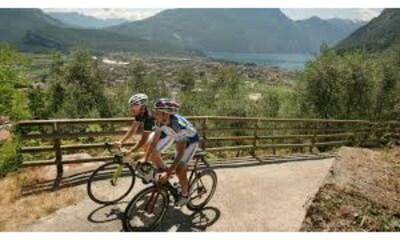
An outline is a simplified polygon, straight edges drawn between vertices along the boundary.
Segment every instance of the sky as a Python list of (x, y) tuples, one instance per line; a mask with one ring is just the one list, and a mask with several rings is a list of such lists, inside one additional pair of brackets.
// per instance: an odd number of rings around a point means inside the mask
[[(282, 10), (290, 19), (296, 20), (308, 18), (313, 16), (317, 16), (323, 19), (336, 18), (342, 18), (356, 20), (360, 20), (369, 21), (374, 17), (378, 16), (382, 9), (360, 8), (355, 9), (347, 8), (329, 8), (319, 9), (315, 8), (311, 9), (287, 8), (283, 8)], [(124, 18), (130, 20), (139, 20), (147, 18), (152, 16), (158, 13), (164, 9), (150, 8), (144, 9), (122, 8), (93, 8), (89, 9), (81, 8), (70, 8), (48, 9), (44, 9), (45, 12), (51, 11), (72, 12), (78, 12), (87, 15), (103, 19), (116, 18)]]

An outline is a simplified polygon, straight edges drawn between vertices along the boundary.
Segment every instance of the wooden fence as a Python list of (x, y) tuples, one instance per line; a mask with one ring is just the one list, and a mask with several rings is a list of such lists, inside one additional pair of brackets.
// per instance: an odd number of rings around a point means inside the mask
[[(377, 123), (360, 120), (337, 120), (303, 119), (259, 118), (220, 117), (210, 116), (192, 116), (186, 118), (195, 124), (201, 136), (201, 147), (208, 152), (233, 151), (245, 150), (254, 155), (258, 149), (272, 149), (273, 154), (279, 148), (293, 148), (300, 149), (309, 148), (310, 152), (315, 148), (349, 145), (361, 145), (379, 139), (386, 134), (390, 133), (398, 136), (400, 131), (400, 122), (392, 122)], [(77, 151), (85, 149), (98, 149), (105, 148), (104, 142), (96, 142), (95, 138), (102, 137), (112, 137), (117, 138), (122, 136), (133, 122), (133, 118), (112, 118), (108, 119), (67, 119), (20, 121), (17, 126), (21, 141), (20, 154), (32, 154), (44, 152), (54, 152), (54, 160), (32, 160), (23, 162), (23, 166), (27, 167), (32, 166), (57, 165), (57, 180), (62, 178), (64, 164), (111, 160), (113, 156), (98, 156), (90, 158), (77, 160), (63, 160), (63, 152)], [(93, 138), (87, 143), (81, 143), (81, 138), (89, 138)], [(74, 140), (75, 144), (62, 144), (66, 140)], [(124, 146), (132, 146), (134, 142), (127, 142)], [(92, 131), (90, 126), (96, 126), (99, 128)], [(120, 129), (125, 126), (125, 130)]]

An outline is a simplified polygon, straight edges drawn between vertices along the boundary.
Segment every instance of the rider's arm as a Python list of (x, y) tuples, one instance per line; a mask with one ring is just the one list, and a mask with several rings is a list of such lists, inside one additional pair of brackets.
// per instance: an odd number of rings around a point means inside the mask
[(133, 136), (137, 131), (140, 125), (140, 123), (136, 121), (134, 121), (132, 125), (128, 131), (119, 142), (122, 144), (123, 143), (129, 138)]
[(152, 141), (149, 146), (147, 151), (145, 155), (145, 161), (147, 162), (149, 158), (151, 153), (152, 153), (159, 141), (161, 136), (161, 129), (157, 128), (156, 128), (153, 140)]
[(169, 175), (167, 176), (171, 176), (172, 174), (176, 169), (179, 163), (185, 152), (186, 142), (178, 142), (176, 145), (177, 154), (174, 161), (168, 170), (167, 174)]
[(127, 153), (127, 154), (131, 154), (130, 153), (135, 151), (142, 147), (147, 141), (150, 134), (150, 131), (143, 131), (143, 133), (141, 139), (138, 143), (134, 144), (136, 145), (130, 149)]

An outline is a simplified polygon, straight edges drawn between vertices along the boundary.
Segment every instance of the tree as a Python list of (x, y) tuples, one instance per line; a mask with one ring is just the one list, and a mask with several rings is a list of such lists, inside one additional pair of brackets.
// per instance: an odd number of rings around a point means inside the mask
[(34, 119), (48, 119), (49, 115), (48, 112), (47, 101), (48, 103), (48, 98), (44, 91), (40, 90), (42, 89), (36, 88), (38, 89), (33, 89), (29, 91), (27, 97), (29, 101), (28, 102), (28, 106), (31, 112)]
[(141, 60), (134, 60), (130, 65), (129, 73), (130, 77), (128, 79), (127, 83), (127, 87), (128, 95), (130, 95), (141, 92), (145, 92), (148, 87), (148, 85), (145, 79), (147, 68), (146, 64)]
[(366, 54), (362, 52), (350, 52), (339, 55), (329, 48), (322, 47), (320, 55), (313, 60), (308, 61), (305, 68), (297, 77), (295, 89), (298, 93), (298, 98), (300, 102), (300, 111), (303, 115), (322, 118), (356, 119), (373, 119), (376, 100), (376, 87), (380, 74), (379, 66)]
[(53, 64), (53, 73), (52, 85), (49, 92), (50, 98), (50, 106), (53, 116), (60, 117), (82, 118), (83, 117), (110, 117), (112, 113), (109, 102), (105, 93), (105, 88), (106, 70), (100, 67), (97, 61), (92, 58), (88, 50), (83, 48), (79, 47), (70, 54), (65, 62), (60, 62), (59, 56), (55, 56)]
[(315, 60), (311, 60), (307, 62), (304, 70), (298, 75), (295, 88), (298, 92), (301, 103), (299, 111), (306, 115), (324, 118), (333, 118), (339, 115), (340, 111), (340, 106), (339, 102), (340, 100), (339, 91), (340, 87), (339, 80), (339, 67), (338, 69), (339, 56), (334, 51), (322, 46), (320, 54)]
[(400, 90), (400, 72), (395, 66), (389, 65), (384, 65), (383, 68), (383, 77), (381, 82), (379, 82), (378, 89), (376, 104), (375, 117), (376, 120), (392, 120), (399, 119), (400, 109), (400, 98), (399, 94)]
[(375, 107), (376, 85), (379, 75), (379, 70), (377, 65), (363, 52), (352, 52), (344, 55), (341, 58), (338, 66), (340, 70), (338, 77), (339, 86), (340, 86), (339, 92), (341, 111), (337, 117), (347, 119), (373, 119), (373, 112)]
[(19, 69), (23, 66), (29, 65), (29, 60), (22, 55), (18, 53), (14, 48), (9, 45), (2, 45), (0, 48), (0, 115), (7, 115), (11, 117), (11, 119), (16, 120), (26, 119), (30, 118), (29, 109), (26, 107), (27, 103), (26, 97), (24, 92), (22, 92), (19, 88), (25, 86), (27, 81), (21, 76)]
[(186, 92), (194, 91), (195, 89), (195, 76), (194, 69), (192, 65), (187, 65), (180, 69), (179, 73), (178, 71), (177, 81), (180, 85), (181, 87), (181, 91), (188, 91)]

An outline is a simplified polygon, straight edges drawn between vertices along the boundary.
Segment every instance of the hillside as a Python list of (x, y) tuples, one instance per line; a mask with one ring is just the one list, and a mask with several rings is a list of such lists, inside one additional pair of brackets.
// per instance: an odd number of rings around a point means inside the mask
[(366, 25), (356, 31), (347, 38), (340, 42), (336, 47), (337, 50), (344, 50), (363, 49), (370, 52), (381, 52), (400, 47), (400, 9), (385, 9), (379, 16), (373, 19)]
[(49, 16), (44, 14), (41, 10), (35, 9), (4, 9), (0, 8), (0, 42), (11, 41), (13, 42), (21, 38), (25, 35), (27, 31), (35, 31), (33, 30), (44, 28), (56, 26), (57, 27), (65, 27), (65, 24), (60, 21)]
[[(323, 20), (316, 17), (300, 21), (294, 21), (290, 19), (278, 9), (178, 9), (166, 10), (147, 19), (141, 21), (129, 22), (102, 29), (92, 29), (82, 28), (90, 19), (83, 15), (75, 14), (76, 21), (81, 22), (81, 27), (71, 27), (71, 22), (65, 23), (48, 15), (37, 9), (0, 9), (0, 42), (10, 42), (17, 46), (20, 50), (32, 52), (45, 52), (51, 50), (66, 51), (77, 44), (87, 45), (94, 50), (101, 52), (116, 51), (132, 52), (144, 54), (169, 55), (197, 55), (201, 52), (229, 52), (252, 53), (316, 53), (323, 41), (332, 46), (363, 24), (339, 19)], [(81, 20), (83, 16), (86, 20)]]
[(47, 14), (52, 17), (61, 21), (64, 23), (73, 27), (86, 28), (93, 28), (97, 29), (102, 28), (109, 27), (121, 24), (129, 21), (125, 19), (101, 19), (89, 16), (75, 12), (48, 12)]
[(338, 18), (326, 20), (317, 17), (313, 17), (303, 20), (295, 21), (301, 27), (308, 37), (309, 45), (309, 49), (318, 49), (323, 41), (325, 43), (329, 46), (332, 46), (341, 40), (345, 38), (351, 33), (365, 24), (365, 22), (354, 22), (350, 20), (338, 19)]
[(96, 51), (102, 52), (113, 51), (121, 51), (134, 52), (148, 54), (185, 54), (188, 52), (178, 46), (171, 46), (159, 40), (147, 40), (136, 37), (122, 36), (116, 33), (111, 34), (105, 31), (93, 29), (82, 29), (72, 28), (58, 20), (47, 15), (38, 9), (0, 9), (0, 43), (11, 43), (17, 46), (19, 50), (30, 52), (45, 52), (51, 50), (66, 51), (78, 44), (85, 45)]
[(173, 45), (182, 45), (186, 48), (191, 48), (202, 51), (229, 52), (284, 53), (302, 53), (318, 51), (320, 46), (323, 41), (334, 44), (362, 25), (346, 21), (317, 20), (294, 21), (290, 19), (278, 9), (173, 9), (164, 11), (150, 18), (140, 21), (132, 22), (109, 28), (106, 30), (129, 36), (135, 36), (151, 40), (156, 39), (162, 40)]

